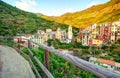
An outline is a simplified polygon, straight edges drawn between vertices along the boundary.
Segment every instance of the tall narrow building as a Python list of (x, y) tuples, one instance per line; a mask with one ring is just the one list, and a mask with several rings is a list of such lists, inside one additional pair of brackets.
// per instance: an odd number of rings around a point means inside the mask
[(68, 31), (68, 39), (71, 40), (72, 40), (73, 37), (72, 28), (73, 27), (69, 26)]
[(57, 29), (56, 38), (59, 40), (61, 36), (61, 29), (59, 28)]

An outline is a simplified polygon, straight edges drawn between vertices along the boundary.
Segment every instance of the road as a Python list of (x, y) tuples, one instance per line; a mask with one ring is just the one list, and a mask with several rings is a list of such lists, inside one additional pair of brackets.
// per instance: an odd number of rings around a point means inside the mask
[(32, 70), (31, 69), (29, 63), (20, 55), (16, 52), (17, 51), (12, 48), (5, 46), (0, 45), (0, 78), (35, 78), (35, 77)]

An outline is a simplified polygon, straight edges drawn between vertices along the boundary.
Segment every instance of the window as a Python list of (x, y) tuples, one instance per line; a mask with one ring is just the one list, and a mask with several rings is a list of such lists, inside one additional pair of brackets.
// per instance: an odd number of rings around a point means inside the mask
[(110, 67), (113, 68), (113, 66)]

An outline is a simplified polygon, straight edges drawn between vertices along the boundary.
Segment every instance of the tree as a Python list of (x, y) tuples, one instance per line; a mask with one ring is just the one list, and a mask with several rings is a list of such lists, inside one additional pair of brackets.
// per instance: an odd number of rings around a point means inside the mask
[(48, 46), (51, 46), (53, 41), (53, 39), (48, 39), (47, 42)]
[(117, 40), (118, 44), (120, 44), (120, 39)]

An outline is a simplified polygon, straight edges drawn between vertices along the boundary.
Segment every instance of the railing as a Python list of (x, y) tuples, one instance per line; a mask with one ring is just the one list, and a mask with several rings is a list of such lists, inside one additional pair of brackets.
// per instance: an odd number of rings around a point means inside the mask
[[(46, 74), (47, 78), (54, 78), (50, 72), (49, 71), (49, 65), (50, 67), (49, 60), (49, 55), (50, 51), (51, 53), (56, 55), (66, 60), (67, 61), (68, 61), (74, 65), (77, 66), (82, 69), (92, 73), (97, 76), (101, 78), (120, 78), (120, 74), (116, 73), (117, 72), (111, 71), (109, 70), (108, 72), (108, 70), (95, 65), (88, 62), (75, 56), (69, 55), (71, 54), (64, 53), (60, 51), (53, 48), (47, 46), (43, 44), (38, 43), (35, 41), (30, 40), (26, 39), (24, 40), (27, 40), (28, 45), (23, 47), (26, 47), (28, 49), (29, 53), (29, 55), (33, 57), (41, 68), (45, 74)], [(31, 43), (33, 43), (37, 45), (38, 45), (44, 49), (44, 60), (45, 66), (43, 65), (33, 53), (30, 49), (31, 47)], [(18, 44), (18, 49), (20, 49), (20, 44)], [(18, 43), (19, 41), (21, 39), (18, 39)], [(38, 71), (36, 70), (37, 71), (36, 74), (38, 74)], [(40, 78), (39, 75), (38, 78)]]

